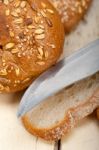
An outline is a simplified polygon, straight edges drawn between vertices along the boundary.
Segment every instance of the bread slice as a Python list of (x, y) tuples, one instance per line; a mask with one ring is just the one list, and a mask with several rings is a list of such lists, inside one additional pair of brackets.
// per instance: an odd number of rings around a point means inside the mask
[(59, 139), (65, 134), (71, 130), (79, 121), (93, 112), (99, 105), (99, 71), (98, 73), (91, 77), (83, 80), (65, 89), (59, 93), (49, 98), (36, 107), (25, 115), (22, 119), (24, 124), (26, 128), (29, 132), (46, 140), (55, 140)]

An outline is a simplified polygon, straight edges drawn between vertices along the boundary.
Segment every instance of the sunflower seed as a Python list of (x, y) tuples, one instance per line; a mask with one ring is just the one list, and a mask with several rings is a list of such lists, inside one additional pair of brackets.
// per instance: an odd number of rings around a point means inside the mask
[(35, 38), (35, 39), (40, 40), (44, 39), (45, 38), (45, 34), (38, 34), (40, 35), (36, 35)]
[(12, 16), (17, 17), (19, 16), (17, 12), (13, 11), (11, 13)]
[(35, 34), (40, 34), (44, 33), (44, 30), (40, 28), (39, 28), (35, 30)]
[(5, 45), (5, 49), (9, 49), (13, 48), (15, 44), (13, 43), (9, 43)]
[(5, 12), (6, 16), (9, 16), (10, 12), (10, 10), (8, 8)]
[(3, 1), (5, 5), (8, 5), (9, 3), (9, 1), (7, 0), (5, 0)]
[(40, 62), (36, 62), (36, 64), (41, 65), (41, 66), (46, 64), (45, 63), (44, 61), (38, 61)]
[(22, 1), (20, 5), (21, 8), (24, 8), (26, 5), (26, 1)]
[(17, 20), (16, 18), (14, 22), (17, 24), (19, 24), (23, 23), (23, 19), (22, 18), (18, 18)]
[(20, 3), (20, 2), (21, 1), (17, 0), (14, 4), (15, 7), (19, 7)]
[(14, 54), (19, 52), (19, 49), (15, 48), (17, 49), (13, 49), (10, 51)]
[(14, 37), (14, 32), (10, 31), (10, 37)]

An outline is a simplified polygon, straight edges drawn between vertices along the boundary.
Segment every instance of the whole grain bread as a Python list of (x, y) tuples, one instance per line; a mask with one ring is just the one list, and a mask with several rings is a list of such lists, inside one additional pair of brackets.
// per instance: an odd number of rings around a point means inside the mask
[(66, 33), (70, 32), (73, 28), (74, 29), (79, 22), (80, 20), (84, 18), (84, 16), (89, 8), (91, 4), (92, 0), (50, 0), (51, 4), (52, 3), (59, 13), (61, 17), (62, 22), (64, 25)]
[(49, 98), (45, 101), (26, 114), (23, 118), (23, 122), (26, 128), (29, 132), (46, 140), (55, 140), (59, 139), (65, 134), (71, 130), (77, 123), (85, 117), (92, 113), (99, 105), (99, 73), (97, 73), (97, 74), (91, 77), (81, 81), (75, 84), (68, 88), (64, 89), (65, 90)]
[(31, 82), (34, 78), (54, 64), (55, 64), (59, 57), (62, 52), (64, 40), (64, 29), (60, 19), (59, 15), (54, 7), (46, 0), (26, 0), (28, 1), (20, 0), (0, 0), (0, 92), (13, 92), (21, 90), (27, 87)]

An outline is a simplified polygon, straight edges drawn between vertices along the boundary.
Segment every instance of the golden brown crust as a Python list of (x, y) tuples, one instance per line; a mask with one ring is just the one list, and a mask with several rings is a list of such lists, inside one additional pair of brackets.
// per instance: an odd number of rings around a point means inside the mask
[(61, 19), (64, 24), (65, 29), (66, 33), (69, 32), (74, 28), (75, 28), (75, 27), (84, 16), (90, 5), (92, 1), (93, 0), (50, 0), (50, 1), (55, 7), (58, 11), (62, 19)]
[(54, 126), (50, 127), (51, 128), (46, 128), (40, 129), (36, 127), (33, 126), (30, 122), (27, 115), (25, 115), (22, 119), (24, 125), (27, 130), (32, 134), (42, 138), (46, 140), (50, 140), (48, 141), (60, 139), (60, 138), (65, 135), (64, 134), (68, 133), (71, 129), (75, 127), (79, 121), (93, 112), (99, 105), (99, 90), (98, 88), (96, 92), (92, 92), (94, 93), (91, 98), (89, 98), (86, 102), (86, 103), (81, 104), (78, 106), (74, 108), (71, 108), (67, 113), (66, 111), (66, 115), (65, 115), (63, 120)]
[(11, 92), (18, 91), (25, 88), (25, 87), (29, 85), (31, 81), (44, 71), (54, 64), (55, 64), (57, 60), (62, 52), (64, 40), (64, 30), (59, 16), (57, 12), (51, 4), (45, 0), (26, 0), (28, 1), (22, 0), (5, 0), (1, 2), (0, 3), (0, 92)]

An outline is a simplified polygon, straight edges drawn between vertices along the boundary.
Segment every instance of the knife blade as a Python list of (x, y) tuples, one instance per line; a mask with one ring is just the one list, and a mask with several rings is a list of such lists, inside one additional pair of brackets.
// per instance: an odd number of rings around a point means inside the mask
[(18, 111), (18, 117), (20, 117), (24, 115), (25, 113), (29, 111), (34, 107), (47, 98), (55, 94), (64, 88), (76, 82), (92, 75), (99, 71), (99, 39), (90, 43), (86, 46), (75, 53), (69, 57), (65, 58), (59, 62), (53, 67), (44, 73), (35, 80), (26, 91), (21, 100)]

